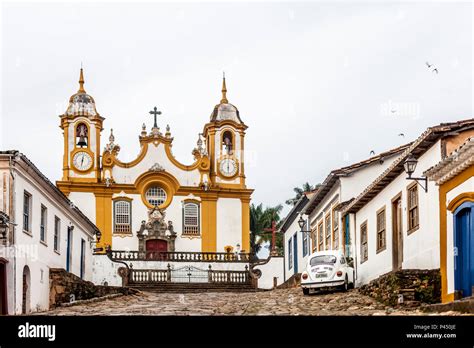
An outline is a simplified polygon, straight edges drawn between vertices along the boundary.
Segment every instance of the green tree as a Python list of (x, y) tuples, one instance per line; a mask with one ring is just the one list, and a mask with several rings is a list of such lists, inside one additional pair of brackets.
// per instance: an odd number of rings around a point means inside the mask
[(312, 185), (307, 182), (300, 187), (296, 187), (292, 190), (295, 192), (295, 196), (292, 198), (285, 201), (286, 205), (295, 205), (299, 199), (300, 199), (304, 192), (308, 192), (312, 191), (320, 186), (320, 183), (315, 186)]
[[(283, 205), (278, 205), (274, 207), (265, 207), (264, 209), (262, 204), (257, 205), (251, 204), (250, 209), (250, 240), (251, 252), (256, 255), (261, 249), (262, 245), (267, 242), (271, 242), (272, 236), (271, 232), (264, 231), (267, 228), (271, 228), (272, 222), (273, 221), (277, 222), (277, 228), (281, 220), (280, 215)], [(283, 239), (281, 235), (277, 233), (276, 238), (276, 245), (277, 251), (281, 252), (283, 247)]]

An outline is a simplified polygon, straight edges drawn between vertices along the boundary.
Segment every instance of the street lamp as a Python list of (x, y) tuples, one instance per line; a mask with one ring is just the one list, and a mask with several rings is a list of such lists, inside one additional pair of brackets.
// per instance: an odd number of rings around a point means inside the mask
[(301, 214), (300, 217), (298, 221), (298, 224), (300, 228), (300, 232), (305, 233), (311, 233), (311, 230), (303, 230), (304, 226), (305, 226), (306, 222), (303, 218)]
[[(416, 158), (410, 153), (408, 157), (406, 159), (404, 163), (404, 169), (408, 176), (406, 179), (409, 180), (414, 180), (423, 188), (426, 193), (428, 190), (427, 178), (425, 177), (411, 177), (414, 172), (416, 168), (418, 162)], [(420, 183), (424, 181), (424, 186)]]

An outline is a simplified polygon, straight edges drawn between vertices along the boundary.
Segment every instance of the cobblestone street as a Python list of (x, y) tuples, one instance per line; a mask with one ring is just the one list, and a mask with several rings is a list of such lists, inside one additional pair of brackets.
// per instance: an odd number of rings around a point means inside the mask
[[(299, 288), (292, 289), (280, 289), (271, 291), (240, 293), (186, 293), (188, 294), (142, 292), (135, 295), (123, 296), (98, 302), (59, 308), (40, 314), (55, 315), (423, 315), (420, 310), (396, 310), (379, 303), (372, 298), (362, 295), (356, 290), (352, 290), (346, 293), (338, 292), (326, 293), (303, 296)], [(457, 315), (453, 312), (447, 312), (443, 315)]]

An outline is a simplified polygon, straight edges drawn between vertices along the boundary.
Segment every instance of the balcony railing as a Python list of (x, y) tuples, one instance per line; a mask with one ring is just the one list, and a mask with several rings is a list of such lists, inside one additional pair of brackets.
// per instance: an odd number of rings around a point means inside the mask
[(108, 252), (110, 258), (115, 261), (156, 261), (179, 262), (236, 262), (247, 263), (251, 261), (251, 254), (247, 253), (236, 253), (214, 252), (181, 252), (177, 251), (173, 252), (143, 251), (126, 251), (112, 250)]
[(206, 270), (191, 266), (186, 266), (175, 269), (173, 269), (168, 265), (167, 269), (162, 270), (142, 269), (130, 269), (129, 280), (129, 284), (143, 284), (166, 283), (198, 283), (221, 284), (250, 284), (251, 280), (247, 265), (244, 271), (214, 270), (210, 267)]

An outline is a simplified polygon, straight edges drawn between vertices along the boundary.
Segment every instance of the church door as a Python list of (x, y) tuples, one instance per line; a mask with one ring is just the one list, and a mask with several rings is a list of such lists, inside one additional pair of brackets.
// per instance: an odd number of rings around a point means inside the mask
[(162, 260), (166, 259), (166, 255), (160, 253), (167, 252), (167, 241), (159, 239), (153, 239), (151, 240), (146, 241), (146, 249), (147, 259), (158, 259)]
[(455, 259), (455, 290), (463, 297), (472, 296), (474, 284), (474, 203), (470, 202), (466, 202), (459, 207), (455, 212), (454, 217), (454, 239), (455, 251), (454, 255)]

